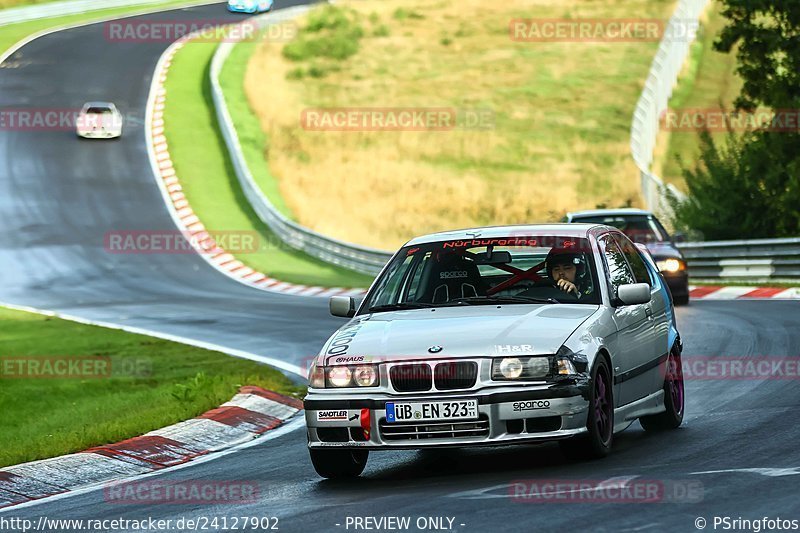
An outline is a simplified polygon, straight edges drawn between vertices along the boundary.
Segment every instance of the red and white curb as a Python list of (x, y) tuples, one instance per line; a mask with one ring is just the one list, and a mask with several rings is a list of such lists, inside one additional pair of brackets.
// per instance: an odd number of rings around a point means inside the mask
[(0, 470), (0, 508), (7, 507), (75, 490), (100, 482), (110, 482), (182, 464), (204, 455), (232, 447), (255, 438), (279, 426), (302, 409), (302, 401), (253, 386), (242, 387), (232, 400), (195, 418), (117, 443), (100, 446), (77, 453), (8, 467)]
[(780, 288), (766, 287), (762, 288), (754, 287), (720, 286), (689, 286), (690, 298), (694, 300), (723, 300), (748, 299), (800, 300), (800, 288)]
[(366, 292), (362, 289), (331, 288), (293, 284), (272, 278), (245, 265), (231, 254), (219, 247), (199, 218), (192, 209), (183, 191), (170, 154), (165, 132), (164, 112), (167, 100), (166, 83), (168, 71), (176, 52), (194, 37), (189, 35), (173, 43), (162, 55), (156, 67), (148, 101), (145, 122), (145, 131), (151, 164), (156, 178), (171, 215), (181, 231), (188, 235), (200, 256), (220, 272), (246, 285), (267, 291), (301, 296), (328, 297), (337, 295), (352, 296), (362, 296)]

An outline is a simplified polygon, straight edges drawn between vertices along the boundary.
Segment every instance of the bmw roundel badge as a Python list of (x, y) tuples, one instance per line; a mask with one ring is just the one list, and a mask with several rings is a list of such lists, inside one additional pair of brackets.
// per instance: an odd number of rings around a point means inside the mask
[(432, 346), (427, 350), (431, 353), (438, 353), (442, 351), (443, 349), (443, 347), (441, 346), (435, 345), (433, 346)]

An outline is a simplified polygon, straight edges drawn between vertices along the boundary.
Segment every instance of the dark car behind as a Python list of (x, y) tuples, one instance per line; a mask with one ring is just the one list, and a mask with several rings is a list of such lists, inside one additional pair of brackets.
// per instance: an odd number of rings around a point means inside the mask
[(644, 244), (656, 262), (669, 287), (676, 305), (686, 305), (689, 300), (689, 289), (687, 264), (683, 255), (675, 245), (673, 238), (654, 215), (650, 212), (637, 209), (619, 209), (617, 210), (597, 210), (576, 212), (567, 214), (564, 221), (572, 223), (593, 223), (602, 224), (618, 228), (628, 236), (634, 242)]

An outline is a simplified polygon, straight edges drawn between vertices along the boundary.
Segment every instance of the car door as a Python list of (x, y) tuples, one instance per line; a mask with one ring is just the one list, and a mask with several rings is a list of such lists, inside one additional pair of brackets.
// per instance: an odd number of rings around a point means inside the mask
[(601, 236), (599, 241), (604, 263), (604, 267), (613, 306), (612, 318), (615, 322), (617, 333), (612, 345), (616, 396), (618, 400), (617, 406), (622, 406), (644, 397), (652, 392), (652, 376), (647, 365), (654, 359), (654, 335), (652, 313), (647, 304), (635, 305), (623, 305), (615, 302), (618, 286), (636, 283), (636, 278), (620, 245), (611, 233)]
[(652, 325), (650, 342), (652, 358), (642, 370), (648, 376), (647, 380), (651, 383), (649, 393), (656, 392), (662, 388), (664, 377), (663, 370), (659, 365), (665, 362), (668, 354), (669, 319), (668, 315), (669, 307), (669, 298), (658, 279), (649, 269), (641, 251), (625, 236), (615, 234), (615, 238), (627, 260), (637, 283), (647, 283), (651, 289), (651, 300), (645, 306), (645, 310)]

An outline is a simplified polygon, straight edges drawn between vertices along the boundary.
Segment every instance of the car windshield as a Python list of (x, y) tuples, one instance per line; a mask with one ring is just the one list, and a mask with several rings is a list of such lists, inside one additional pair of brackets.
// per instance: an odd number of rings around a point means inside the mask
[(91, 107), (87, 109), (86, 113), (89, 114), (111, 114), (113, 113), (112, 109), (111, 109), (107, 107)]
[(547, 303), (600, 304), (600, 297), (592, 252), (588, 239), (553, 235), (534, 235), (443, 241), (405, 247), (392, 260), (369, 293), (361, 309), (361, 313), (440, 307), (486, 305), (509, 305)]
[(574, 218), (572, 222), (602, 224), (617, 228), (624, 233), (634, 242), (644, 244), (648, 244), (658, 242), (663, 242), (669, 240), (669, 236), (660, 223), (651, 216), (643, 215), (601, 215), (599, 216), (579, 216)]

